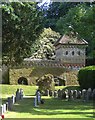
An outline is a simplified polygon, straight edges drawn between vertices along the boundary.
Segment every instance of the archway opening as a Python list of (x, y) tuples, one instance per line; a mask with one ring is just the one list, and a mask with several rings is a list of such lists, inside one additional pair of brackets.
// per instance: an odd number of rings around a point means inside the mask
[(23, 77), (20, 77), (18, 80), (18, 84), (27, 85), (28, 85), (28, 81), (27, 78)]

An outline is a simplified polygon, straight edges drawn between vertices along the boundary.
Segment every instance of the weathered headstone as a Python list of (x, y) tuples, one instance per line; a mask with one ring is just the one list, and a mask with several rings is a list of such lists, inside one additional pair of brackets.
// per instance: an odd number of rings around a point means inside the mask
[(62, 99), (66, 99), (66, 92), (64, 91), (62, 91)]
[(38, 95), (37, 99), (39, 100), (37, 100), (39, 105), (41, 102), (41, 94), (39, 90), (37, 94)]
[(61, 98), (61, 90), (59, 88), (58, 93), (58, 98)]
[(85, 102), (86, 101), (87, 93), (86, 89), (83, 89), (82, 92), (82, 100)]
[(46, 96), (49, 96), (49, 90), (46, 90), (45, 93)]
[(15, 104), (15, 95), (12, 95), (12, 103)]
[(82, 95), (82, 92), (78, 90), (77, 93), (77, 99), (81, 99)]
[(73, 93), (73, 99), (76, 100), (77, 98), (77, 94), (78, 96), (77, 90), (74, 90)]
[(3, 115), (3, 105), (1, 105), (0, 108), (0, 116)]
[(58, 98), (58, 93), (56, 89), (54, 92), (54, 98)]
[(73, 100), (73, 90), (69, 90), (68, 93), (68, 100)]
[(68, 95), (69, 90), (67, 88), (65, 91), (66, 97), (67, 100), (69, 96)]
[(7, 111), (6, 108), (6, 104), (3, 104), (3, 112), (5, 113)]
[(87, 93), (87, 101), (89, 101), (90, 100), (92, 96), (92, 92), (91, 88), (88, 88)]
[(20, 91), (21, 90), (17, 89), (16, 94), (16, 103), (19, 99), (20, 101)]
[(9, 96), (8, 99), (8, 110), (12, 110), (13, 106), (13, 103), (11, 98)]
[(21, 101), (23, 98), (23, 93), (24, 95), (23, 90), (24, 89), (20, 89), (20, 94), (19, 92), (20, 96)]
[(37, 107), (37, 96), (35, 96), (34, 101), (34, 106)]
[(92, 96), (94, 102), (95, 104), (95, 89), (93, 89)]
[(6, 102), (6, 111), (8, 111), (8, 102)]

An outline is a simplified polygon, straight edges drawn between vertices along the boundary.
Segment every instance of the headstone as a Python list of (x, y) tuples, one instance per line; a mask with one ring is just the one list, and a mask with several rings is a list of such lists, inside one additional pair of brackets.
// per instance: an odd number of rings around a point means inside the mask
[(73, 99), (76, 100), (77, 98), (77, 94), (78, 96), (77, 90), (74, 90), (73, 93)]
[(82, 95), (82, 92), (81, 91), (77, 91), (77, 99), (81, 99)]
[(12, 103), (15, 104), (15, 95), (12, 95)]
[(16, 103), (19, 99), (20, 101), (20, 91), (21, 90), (17, 89), (16, 94)]
[(64, 91), (62, 91), (62, 99), (66, 99), (66, 92)]
[(37, 94), (38, 95), (37, 100), (39, 105), (41, 102), (41, 94), (39, 90)]
[(5, 113), (7, 111), (6, 108), (6, 104), (3, 104), (3, 112)]
[(51, 91), (51, 96), (54, 97), (54, 91)]
[(49, 96), (49, 90), (46, 90), (45, 93), (46, 96)]
[(95, 89), (93, 89), (92, 96), (94, 102), (95, 104)]
[(6, 111), (8, 111), (8, 102), (6, 102)]
[(22, 101), (23, 98), (23, 93), (24, 95), (23, 90), (24, 89), (20, 89), (20, 98)]
[(69, 93), (68, 89), (65, 90), (66, 98), (67, 100), (69, 96), (68, 95), (68, 91)]
[(53, 91), (49, 90), (49, 95), (52, 96), (52, 92)]
[(0, 108), (0, 116), (3, 115), (3, 105), (1, 105)]
[(69, 90), (68, 93), (68, 100), (73, 100), (73, 90)]
[(34, 106), (37, 107), (37, 96), (35, 96), (34, 101)]
[(92, 91), (91, 88), (88, 88), (87, 93), (87, 101), (91, 100), (92, 95)]
[(11, 98), (9, 96), (8, 99), (8, 110), (12, 110), (13, 106), (13, 103)]
[(59, 88), (58, 93), (58, 98), (62, 97), (61, 96), (61, 90)]
[(86, 89), (83, 89), (82, 92), (82, 100), (85, 102), (86, 101), (87, 93)]
[(56, 89), (54, 92), (54, 98), (58, 98), (58, 93)]

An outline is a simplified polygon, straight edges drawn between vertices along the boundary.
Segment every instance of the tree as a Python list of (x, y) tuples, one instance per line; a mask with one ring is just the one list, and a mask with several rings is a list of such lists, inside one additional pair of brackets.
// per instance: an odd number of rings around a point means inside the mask
[(41, 33), (39, 37), (34, 43), (31, 49), (32, 49), (33, 54), (32, 54), (31, 58), (47, 59), (54, 59), (55, 52), (54, 43), (60, 38), (60, 34), (59, 33), (54, 31), (50, 28), (46, 28), (48, 29), (44, 28), (43, 32)]
[(41, 10), (37, 7), (37, 3), (33, 2), (29, 3), (15, 2), (17, 3), (11, 2), (13, 3), (6, 3), (2, 4), (2, 20), (3, 18), (2, 25), (2, 29), (3, 37), (2, 41), (3, 41), (2, 45), (3, 49), (3, 62), (5, 62), (12, 65), (17, 63), (21, 63), (24, 57), (28, 57), (31, 53), (31, 47), (34, 41), (36, 40), (40, 33), (43, 28), (43, 15)]
[(46, 28), (51, 27), (52, 30), (57, 31), (56, 23), (60, 18), (61, 17), (62, 17), (68, 13), (69, 9), (74, 7), (78, 4), (81, 4), (77, 2), (71, 3), (73, 2), (52, 2), (49, 6), (49, 7), (45, 12), (45, 18), (46, 22), (45, 20), (45, 26)]
[(84, 39), (89, 43), (88, 47), (87, 51), (88, 49), (88, 56), (94, 58), (95, 58), (95, 45), (94, 47), (95, 41), (95, 32), (94, 30), (95, 26), (94, 22), (95, 24), (95, 17), (94, 19), (95, 15), (94, 16), (95, 12), (95, 5), (93, 4), (89, 6), (90, 5), (83, 4), (79, 4), (81, 5), (77, 5), (76, 7), (70, 9), (67, 14), (62, 17), (58, 20), (56, 25), (58, 29), (57, 28), (58, 32), (60, 32), (62, 34), (66, 34), (71, 32), (71, 31), (75, 32), (77, 36)]
[(40, 87), (38, 89), (43, 93), (45, 93), (46, 90), (53, 90), (53, 92), (55, 87), (54, 76), (52, 74), (48, 74), (43, 76), (37, 80), (37, 85)]

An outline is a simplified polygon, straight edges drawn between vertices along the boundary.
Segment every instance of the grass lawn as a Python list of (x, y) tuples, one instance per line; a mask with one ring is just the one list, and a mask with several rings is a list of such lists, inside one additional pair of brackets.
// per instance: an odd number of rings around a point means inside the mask
[[(34, 107), (34, 95), (35, 91), (37, 88), (38, 87), (30, 86), (13, 86), (3, 85), (2, 88), (3, 98), (5, 98), (8, 91), (9, 96), (10, 95), (15, 92), (16, 89), (19, 88), (23, 88), (27, 96), (25, 96), (25, 98), (21, 101), (20, 101), (13, 106), (13, 110), (11, 111), (7, 111), (9, 112), (5, 113), (5, 118), (92, 118), (93, 116), (93, 102), (90, 102), (86, 103), (79, 100), (73, 101), (61, 100), (57, 98), (45, 97), (43, 96), (44, 101), (45, 99), (45, 104), (42, 104), (37, 108)], [(12, 87), (14, 88), (11, 88)], [(58, 87), (57, 88), (58, 90)]]

